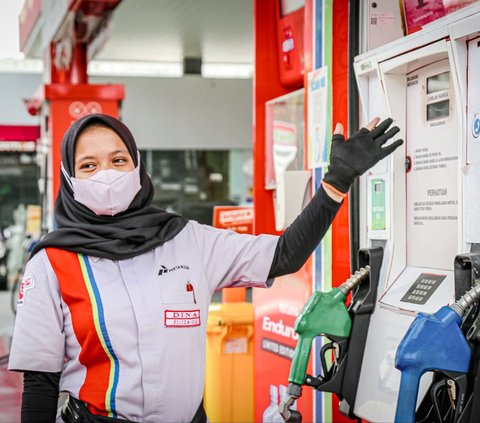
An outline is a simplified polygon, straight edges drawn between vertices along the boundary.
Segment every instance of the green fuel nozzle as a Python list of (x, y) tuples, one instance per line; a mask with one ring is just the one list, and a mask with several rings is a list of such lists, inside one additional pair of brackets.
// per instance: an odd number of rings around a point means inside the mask
[(368, 265), (356, 272), (340, 286), (327, 292), (314, 291), (296, 320), (294, 328), (299, 337), (292, 361), (289, 378), (288, 396), (279, 406), (281, 415), (286, 422), (301, 422), (301, 415), (297, 411), (289, 409), (296, 399), (300, 398), (302, 391), (302, 385), (306, 384), (306, 371), (310, 355), (312, 343), (315, 337), (322, 336), (337, 338), (348, 338), (352, 327), (352, 320), (345, 303), (348, 294), (353, 290), (364, 280), (368, 278), (370, 270)]

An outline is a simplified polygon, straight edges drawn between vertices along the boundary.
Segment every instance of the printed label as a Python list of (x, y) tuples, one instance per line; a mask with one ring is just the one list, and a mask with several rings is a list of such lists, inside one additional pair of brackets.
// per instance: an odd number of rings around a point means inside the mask
[(29, 276), (31, 277), (26, 277), (21, 283), (17, 303), (17, 307), (23, 305), (25, 301), (26, 291), (33, 288), (34, 286), (34, 280), (33, 276)]
[(371, 13), (370, 17), (370, 21), (371, 25), (376, 26), (393, 26), (395, 22), (394, 16), (392, 12), (388, 12), (384, 13)]
[(224, 346), (224, 353), (227, 354), (246, 354), (248, 349), (247, 344), (247, 338), (243, 337), (244, 338), (239, 338), (229, 339), (225, 341)]
[(269, 338), (263, 337), (261, 343), (261, 349), (269, 352), (286, 359), (292, 360), (294, 353), (295, 349), (291, 346), (284, 344)]
[(200, 312), (199, 308), (194, 310), (165, 310), (164, 315), (164, 324), (166, 328), (173, 327), (189, 327), (200, 326), (201, 323), (200, 318)]

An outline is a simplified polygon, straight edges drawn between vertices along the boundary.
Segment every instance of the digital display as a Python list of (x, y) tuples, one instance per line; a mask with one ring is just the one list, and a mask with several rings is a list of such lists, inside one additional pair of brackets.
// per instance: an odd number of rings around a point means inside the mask
[(442, 91), (446, 90), (450, 88), (450, 72), (445, 72), (440, 74), (427, 78), (427, 94), (436, 93), (434, 92)]
[(433, 103), (427, 105), (427, 121), (429, 121), (448, 117), (449, 116), (449, 112), (450, 106), (448, 98), (447, 100), (445, 100)]
[(305, 5), (305, 0), (279, 0), (281, 8), (280, 9), (281, 16), (283, 17), (299, 9)]
[(382, 188), (382, 184), (380, 181), (379, 183), (375, 183), (374, 190), (376, 192), (381, 192)]

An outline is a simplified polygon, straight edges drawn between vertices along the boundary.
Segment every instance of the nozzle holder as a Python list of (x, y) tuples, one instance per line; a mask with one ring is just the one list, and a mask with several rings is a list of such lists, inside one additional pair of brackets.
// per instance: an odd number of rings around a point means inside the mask
[(475, 285), (461, 297), (455, 303), (450, 306), (452, 310), (454, 310), (462, 318), (465, 313), (472, 305), (477, 304), (480, 300), (480, 285)]
[(346, 295), (354, 289), (363, 281), (368, 278), (370, 271), (370, 267), (368, 264), (365, 268), (361, 268), (352, 275), (341, 285), (337, 288), (345, 295)]
[(340, 410), (343, 414), (352, 419), (358, 419), (354, 412), (358, 387), (364, 355), (367, 336), (371, 317), (375, 309), (380, 279), (380, 275), (383, 259), (383, 248), (379, 246), (361, 249), (358, 251), (358, 263), (360, 267), (369, 268), (368, 281), (361, 284), (354, 291), (352, 297), (352, 301), (349, 307), (349, 312), (352, 317), (352, 328), (348, 348), (348, 353), (341, 382), (341, 388), (339, 396), (341, 400), (340, 406)]
[(455, 300), (459, 300), (464, 294), (474, 286), (480, 283), (480, 252), (472, 252), (466, 253), (459, 254), (455, 257), (454, 264), (455, 294)]

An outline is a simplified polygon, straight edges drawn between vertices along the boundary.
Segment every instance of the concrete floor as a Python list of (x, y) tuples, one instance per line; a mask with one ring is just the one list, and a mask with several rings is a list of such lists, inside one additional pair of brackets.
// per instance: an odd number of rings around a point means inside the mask
[(8, 372), (5, 358), (9, 351), (11, 336), (13, 330), (14, 316), (11, 310), (11, 296), (10, 292), (0, 291), (0, 423), (13, 423), (20, 422), (20, 413), (22, 386), (22, 375), (18, 373)]

